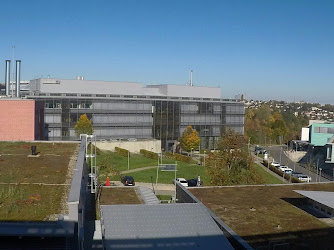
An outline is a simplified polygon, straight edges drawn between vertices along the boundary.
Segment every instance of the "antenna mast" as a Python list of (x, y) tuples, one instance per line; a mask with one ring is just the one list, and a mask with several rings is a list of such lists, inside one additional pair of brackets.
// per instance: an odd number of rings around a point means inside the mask
[(193, 86), (192, 77), (193, 70), (190, 70), (190, 86)]

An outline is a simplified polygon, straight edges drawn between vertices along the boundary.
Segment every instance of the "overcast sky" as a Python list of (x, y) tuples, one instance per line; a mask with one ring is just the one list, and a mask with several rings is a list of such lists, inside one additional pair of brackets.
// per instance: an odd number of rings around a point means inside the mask
[(13, 59), (13, 46), (15, 46), (14, 58), (22, 60), (22, 79), (27, 80), (49, 75), (53, 77), (71, 79), (81, 75), (90, 80), (121, 81), (134, 81), (146, 84), (186, 84), (189, 80), (189, 70), (193, 69), (193, 81), (195, 85), (218, 86), (222, 87), (222, 97), (234, 97), (235, 94), (244, 93), (247, 99), (273, 99), (289, 101), (307, 101), (334, 104), (334, 1), (300, 0), (261, 1), (185, 0), (157, 0), (69, 1), (33, 0), (17, 1), (2, 1), (0, 20), (1, 33), (0, 46), (0, 81), (4, 82), (5, 59)]

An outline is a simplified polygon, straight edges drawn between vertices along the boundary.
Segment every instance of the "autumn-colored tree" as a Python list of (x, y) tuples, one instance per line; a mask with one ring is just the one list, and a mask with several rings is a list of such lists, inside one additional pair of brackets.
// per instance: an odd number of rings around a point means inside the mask
[(234, 130), (229, 130), (222, 134), (222, 138), (218, 145), (218, 149), (213, 153), (209, 154), (206, 160), (206, 170), (209, 176), (210, 176), (211, 184), (216, 185), (250, 184), (259, 183), (261, 178), (257, 174), (253, 167), (254, 162), (252, 157), (249, 154), (246, 146), (246, 142), (245, 137), (233, 131)]
[(80, 118), (74, 128), (74, 130), (77, 136), (79, 136), (81, 134), (86, 134), (90, 135), (93, 134), (93, 128), (91, 120), (89, 120), (86, 114), (84, 114), (80, 116)]
[(190, 151), (198, 148), (200, 143), (200, 139), (196, 130), (193, 130), (192, 126), (189, 125), (184, 131), (180, 139), (180, 141), (182, 148), (188, 152)]

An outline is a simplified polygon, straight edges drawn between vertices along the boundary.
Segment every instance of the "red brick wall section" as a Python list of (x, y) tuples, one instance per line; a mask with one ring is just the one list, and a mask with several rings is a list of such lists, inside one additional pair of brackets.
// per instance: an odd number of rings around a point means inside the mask
[(34, 140), (35, 132), (35, 100), (0, 100), (0, 141), (30, 140)]

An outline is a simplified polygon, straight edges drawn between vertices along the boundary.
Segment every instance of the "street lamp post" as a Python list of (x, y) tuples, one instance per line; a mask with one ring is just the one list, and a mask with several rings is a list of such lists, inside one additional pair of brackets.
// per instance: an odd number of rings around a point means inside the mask
[(320, 171), (319, 182), (321, 182), (321, 174), (322, 168), (319, 168)]
[(280, 164), (281, 166), (281, 162), (282, 152), (282, 145), (280, 148)]
[(130, 152), (128, 150), (128, 171), (129, 169), (129, 160)]
[(319, 176), (319, 168), (318, 163), (319, 165), (319, 158), (317, 161), (317, 167), (316, 165), (317, 169), (316, 181), (317, 183), (317, 179), (319, 179), (321, 178), (317, 176)]

